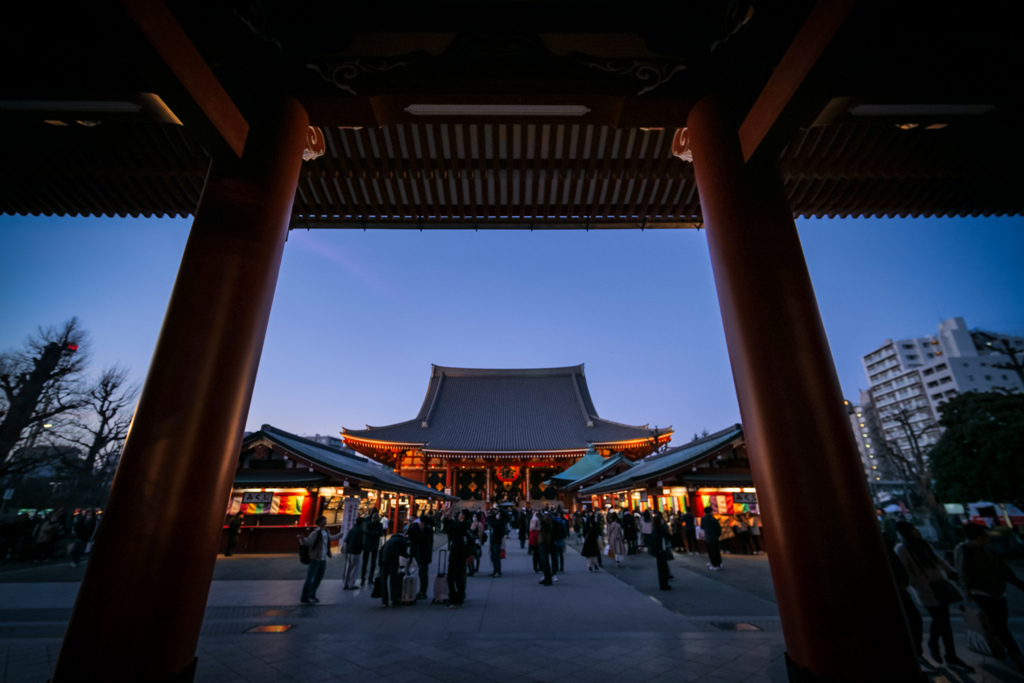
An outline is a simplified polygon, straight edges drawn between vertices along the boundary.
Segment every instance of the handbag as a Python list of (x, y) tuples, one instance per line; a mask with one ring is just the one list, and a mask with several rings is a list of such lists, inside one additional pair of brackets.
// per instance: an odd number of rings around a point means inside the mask
[(929, 582), (929, 587), (940, 604), (951, 604), (961, 602), (963, 598), (958, 589), (949, 580), (943, 579)]
[(503, 549), (501, 549), (499, 554), (499, 558), (502, 559), (506, 559), (506, 551)]
[(308, 546), (300, 542), (299, 549), (299, 560), (301, 564), (306, 565), (310, 564), (310, 550)]
[(379, 599), (382, 597), (381, 580), (380, 575), (374, 578), (373, 584), (373, 588), (371, 592), (370, 597), (374, 599)]
[(982, 655), (999, 659), (1005, 659), (1007, 655), (1004, 645), (996, 635), (990, 620), (975, 604), (970, 602), (960, 606), (967, 630), (968, 649)]

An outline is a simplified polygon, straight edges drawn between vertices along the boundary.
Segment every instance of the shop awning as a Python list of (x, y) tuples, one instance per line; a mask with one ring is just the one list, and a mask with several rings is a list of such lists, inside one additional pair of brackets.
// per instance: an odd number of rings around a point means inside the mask
[[(340, 484), (346, 481), (351, 485), (358, 484), (362, 487), (407, 494), (419, 497), (446, 500), (458, 500), (423, 484), (402, 477), (386, 466), (350, 451), (327, 446), (264, 424), (260, 430), (249, 435), (243, 440), (242, 448), (253, 445), (262, 440), (266, 440), (275, 448), (280, 448), (298, 463), (302, 463), (313, 470), (301, 473), (310, 477), (318, 475), (324, 477), (314, 485), (324, 484)], [(270, 471), (254, 470), (243, 475), (257, 477), (264, 473), (270, 476)], [(236, 477), (236, 484), (244, 471), (240, 470)], [(275, 474), (284, 471), (278, 469)]]
[(642, 486), (645, 482), (670, 475), (688, 467), (692, 467), (695, 463), (742, 437), (742, 425), (736, 425), (680, 447), (660, 453), (653, 454), (636, 464), (636, 466), (611, 478), (580, 490), (579, 494), (583, 496), (617, 492)]

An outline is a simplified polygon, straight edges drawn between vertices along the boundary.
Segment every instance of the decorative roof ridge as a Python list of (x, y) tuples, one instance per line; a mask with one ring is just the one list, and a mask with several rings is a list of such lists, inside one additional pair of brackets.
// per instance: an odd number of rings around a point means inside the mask
[(660, 452), (653, 453), (643, 460), (654, 460), (677, 453), (683, 450), (700, 446), (706, 443), (719, 439), (731, 432), (738, 430), (742, 433), (742, 426), (739, 422), (729, 427), (691, 442)]
[[(443, 370), (438, 376), (438, 380), (433, 392), (433, 397), (429, 408), (421, 423), (421, 427), (425, 429), (429, 427), (429, 421), (437, 405), (444, 381), (445, 375)], [(437, 367), (432, 365), (432, 374), (433, 372), (433, 368)]]
[[(649, 423), (642, 425), (633, 425), (617, 422), (596, 416), (594, 416), (594, 419), (603, 423), (616, 426), (623, 427), (646, 430), (650, 430)], [(663, 434), (666, 433), (674, 433), (674, 429), (670, 426), (663, 429), (659, 429), (659, 433)]]
[(590, 414), (583, 400), (579, 384), (575, 374), (572, 374), (571, 379), (578, 405), (582, 414), (586, 420), (586, 426), (591, 429), (594, 425), (594, 416)]
[(354, 429), (343, 427), (341, 432), (342, 436), (355, 433), (379, 430), (397, 427), (403, 425), (415, 423), (420, 418), (412, 418), (414, 419), (407, 420), (392, 424), (377, 426), (366, 425), (365, 429)]
[(340, 449), (323, 444), (285, 431), (268, 424), (263, 424), (259, 432), (255, 432), (246, 439), (251, 438), (256, 434), (262, 433), (271, 437), (275, 434), (281, 435), (287, 438), (296, 440), (313, 447), (323, 449), (335, 454), (363, 462), (375, 464), (380, 464), (352, 451)]
[(497, 377), (501, 376), (518, 377), (553, 377), (567, 375), (583, 375), (584, 365), (544, 368), (493, 369), (483, 368), (463, 368), (433, 365), (431, 377), (439, 377), (443, 374), (448, 376), (465, 378), (472, 377)]

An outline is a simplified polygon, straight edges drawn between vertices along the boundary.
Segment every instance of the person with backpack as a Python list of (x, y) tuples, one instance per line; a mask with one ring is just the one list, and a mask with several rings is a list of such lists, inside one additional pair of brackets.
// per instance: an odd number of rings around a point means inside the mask
[(326, 529), (327, 517), (320, 515), (316, 521), (317, 527), (308, 536), (298, 535), (299, 543), (310, 548), (310, 560), (302, 590), (300, 602), (304, 604), (319, 603), (316, 592), (324, 576), (326, 570), (327, 558), (331, 557), (330, 543), (341, 538), (342, 532), (333, 535)]
[(343, 543), (346, 556), (344, 575), (344, 590), (357, 590), (356, 580), (363, 548), (364, 536), (362, 526), (363, 518), (358, 516), (354, 525), (347, 534)]

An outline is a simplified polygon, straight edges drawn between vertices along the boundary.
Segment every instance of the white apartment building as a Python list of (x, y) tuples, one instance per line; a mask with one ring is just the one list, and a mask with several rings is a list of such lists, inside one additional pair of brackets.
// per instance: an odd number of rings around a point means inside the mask
[(937, 441), (940, 435), (938, 406), (951, 397), (967, 391), (989, 391), (997, 388), (1024, 390), (1024, 384), (1014, 371), (995, 367), (1010, 360), (1008, 356), (996, 351), (999, 340), (1007, 340), (1017, 349), (1024, 350), (1024, 337), (985, 333), (971, 333), (960, 316), (939, 323), (937, 334), (913, 339), (888, 340), (879, 348), (866, 355), (862, 359), (869, 385), (868, 395), (879, 416), (883, 438), (892, 446), (909, 455), (912, 451), (911, 434), (917, 441), (919, 447), (925, 448)]
[(848, 417), (857, 445), (866, 477), (873, 489), (882, 482), (891, 482), (900, 478), (889, 461), (883, 457), (878, 446), (884, 442), (878, 413), (871, 401), (870, 393), (862, 390), (859, 404), (855, 405), (848, 401), (844, 402)]

